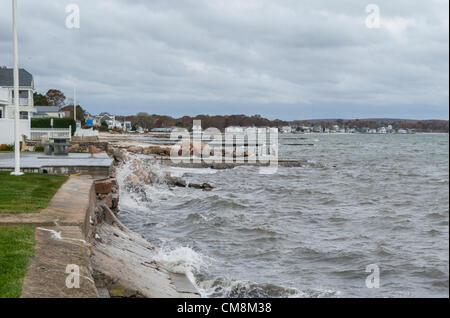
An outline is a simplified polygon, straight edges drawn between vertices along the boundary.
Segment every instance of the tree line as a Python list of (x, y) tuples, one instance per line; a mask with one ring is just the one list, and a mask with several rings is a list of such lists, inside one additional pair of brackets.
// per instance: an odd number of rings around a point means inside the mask
[(332, 128), (335, 124), (340, 127), (359, 128), (366, 128), (375, 129), (383, 126), (386, 127), (391, 125), (393, 129), (413, 129), (419, 132), (449, 132), (449, 120), (417, 120), (395, 119), (355, 119), (351, 120), (335, 119), (322, 119), (324, 120), (295, 121), (292, 123), (296, 126), (313, 126), (320, 125), (324, 128)]
[(117, 116), (118, 119), (123, 120), (131, 121), (133, 126), (140, 126), (146, 129), (174, 127), (186, 128), (187, 130), (192, 129), (194, 119), (195, 120), (201, 120), (202, 128), (205, 129), (212, 127), (222, 130), (228, 127), (234, 126), (249, 127), (277, 127), (287, 125), (290, 123), (286, 121), (276, 120), (270, 120), (258, 115), (251, 116), (241, 115), (228, 115), (224, 116), (218, 115), (213, 116), (207, 115), (198, 115), (194, 117), (189, 116), (185, 116), (178, 118), (174, 118), (170, 116), (151, 114), (142, 112), (132, 116)]
[(390, 125), (395, 129), (414, 129), (420, 132), (449, 132), (449, 125), (448, 120), (413, 120), (391, 119), (356, 119), (352, 120), (340, 119), (326, 119), (298, 121), (285, 121), (277, 119), (271, 120), (258, 115), (249, 116), (245, 115), (217, 115), (213, 116), (207, 115), (198, 115), (194, 117), (189, 116), (185, 116), (178, 118), (163, 115), (151, 114), (143, 112), (133, 116), (118, 116), (118, 119), (131, 121), (133, 126), (140, 126), (146, 129), (176, 127), (191, 129), (194, 120), (201, 120), (202, 128), (205, 129), (212, 127), (222, 130), (228, 127), (234, 126), (249, 127), (276, 127), (289, 126), (298, 127), (305, 126), (312, 127), (321, 125), (324, 128), (332, 128), (335, 124), (340, 127), (359, 128), (377, 128)]

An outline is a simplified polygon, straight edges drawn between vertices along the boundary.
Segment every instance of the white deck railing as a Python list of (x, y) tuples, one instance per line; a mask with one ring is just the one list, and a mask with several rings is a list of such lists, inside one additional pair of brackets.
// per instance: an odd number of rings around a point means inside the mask
[(30, 135), (30, 139), (35, 141), (42, 140), (47, 140), (51, 138), (66, 138), (70, 140), (71, 140), (72, 135), (71, 134), (71, 128), (31, 128)]

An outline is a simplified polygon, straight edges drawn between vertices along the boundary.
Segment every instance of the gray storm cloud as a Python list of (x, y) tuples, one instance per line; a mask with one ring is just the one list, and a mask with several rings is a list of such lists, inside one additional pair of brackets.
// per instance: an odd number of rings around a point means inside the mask
[[(197, 0), (171, 1), (128, 1), (122, 0), (86, 1), (19, 0), (20, 64), (35, 75), (37, 89), (43, 91), (52, 88), (62, 89), (69, 95), (76, 82), (82, 104), (93, 113), (106, 110), (124, 114), (143, 111), (176, 115), (202, 113), (261, 113), (268, 116), (292, 119), (315, 116), (322, 117), (395, 116), (399, 117), (448, 118), (449, 51), (448, 14), (448, 1), (376, 1), (380, 9), (380, 28), (370, 29), (366, 26), (366, 3), (358, 0), (336, 1)], [(0, 64), (11, 66), (11, 1), (0, 1)], [(81, 29), (67, 29), (65, 6), (74, 2), (80, 6)]]

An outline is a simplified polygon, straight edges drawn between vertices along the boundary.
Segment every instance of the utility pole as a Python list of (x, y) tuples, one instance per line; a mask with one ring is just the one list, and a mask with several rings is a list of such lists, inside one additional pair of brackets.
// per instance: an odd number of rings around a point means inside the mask
[(19, 88), (19, 73), (18, 50), (18, 46), (17, 23), (17, 0), (12, 0), (13, 18), (13, 47), (14, 67), (13, 71), (14, 83), (14, 88), (15, 118), (14, 124), (15, 128), (15, 169), (12, 175), (19, 176), (24, 174), (20, 170), (20, 126), (19, 116), (20, 118), (19, 99), (20, 95)]

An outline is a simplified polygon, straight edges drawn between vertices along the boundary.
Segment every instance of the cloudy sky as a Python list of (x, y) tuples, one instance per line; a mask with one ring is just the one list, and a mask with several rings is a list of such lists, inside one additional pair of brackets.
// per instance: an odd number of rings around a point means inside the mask
[[(77, 85), (79, 102), (92, 113), (107, 111), (118, 114), (134, 114), (140, 111), (178, 116), (201, 114), (259, 114), (272, 118), (290, 119), (387, 117), (448, 119), (449, 93), (449, 5), (447, 0), (372, 0), (367, 2), (358, 0), (141, 0), (18, 0), (19, 18), (20, 64), (35, 76), (36, 89), (44, 93), (51, 88), (61, 89), (71, 97), (73, 84)], [(0, 5), (0, 65), (12, 66), (11, 1), (1, 0)], [(70, 4), (78, 4), (80, 11), (80, 29), (67, 29), (66, 24), (66, 7)], [(372, 2), (380, 9), (380, 24), (378, 28), (367, 28), (366, 6)]]

